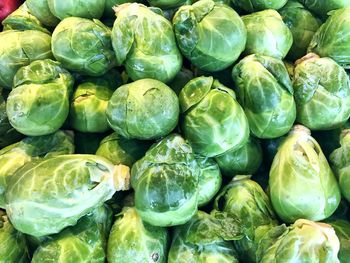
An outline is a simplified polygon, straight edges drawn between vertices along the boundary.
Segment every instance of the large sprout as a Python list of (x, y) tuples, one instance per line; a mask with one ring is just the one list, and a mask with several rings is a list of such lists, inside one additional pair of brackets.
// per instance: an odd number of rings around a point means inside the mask
[(61, 131), (59, 131), (53, 134), (44, 136), (30, 137), (25, 138), (19, 142), (6, 147), (0, 150), (0, 208), (5, 208), (5, 195), (8, 183), (16, 171), (27, 163), (39, 158), (44, 158), (66, 154), (74, 154), (74, 148), (73, 139), (70, 133)]
[(134, 207), (125, 207), (117, 216), (110, 233), (108, 243), (108, 262), (115, 263), (145, 262), (145, 263), (149, 262), (166, 263), (169, 238), (168, 232), (166, 228), (152, 226), (147, 223), (143, 222)]
[(57, 233), (68, 226), (75, 225), (80, 218), (93, 211), (96, 207), (100, 206), (106, 201), (110, 199), (116, 191), (125, 190), (129, 189), (129, 168), (123, 165), (115, 166), (105, 158), (100, 157), (93, 155), (64, 155), (33, 161), (28, 163), (16, 172), (8, 183), (7, 191), (5, 196), (7, 203), (5, 207), (9, 217), (15, 228), (24, 233), (36, 236), (43, 236)]
[(289, 51), (292, 45), (293, 41), (293, 37), (291, 32), (287, 26), (283, 21), (281, 15), (277, 11), (273, 10), (265, 10), (262, 11), (243, 16), (242, 19), (247, 29), (247, 42), (245, 50), (245, 54), (257, 54), (274, 57), (279, 59), (283, 59)]
[(240, 259), (245, 262), (256, 262), (256, 252), (259, 242), (263, 235), (273, 227), (277, 225), (277, 220), (268, 197), (259, 184), (249, 179), (249, 176), (236, 176), (229, 184), (225, 186), (215, 200), (214, 207), (215, 209), (226, 213), (233, 218), (236, 217), (241, 220), (241, 225), (244, 230), (244, 238), (233, 242), (234, 243)]
[(74, 80), (72, 76), (67, 70), (63, 69), (60, 63), (50, 60), (35, 61), (29, 65), (20, 69), (16, 74), (14, 78), (14, 89), (11, 91), (7, 100), (7, 112), (11, 125), (18, 131), (29, 136), (35, 136), (46, 135), (55, 132), (64, 124), (69, 112), (69, 97), (72, 91)]
[(332, 12), (330, 16), (326, 21), (318, 30), (314, 35), (312, 40), (310, 43), (308, 50), (317, 54), (322, 57), (329, 57), (336, 61), (340, 65), (346, 68), (350, 68), (350, 29), (349, 25), (350, 21), (350, 7), (346, 8), (343, 8), (336, 11)]
[(59, 0), (47, 0), (48, 5), (50, 10), (53, 15), (62, 20), (65, 18), (70, 17), (95, 18), (99, 19), (103, 14), (105, 6), (105, 0), (67, 0), (63, 1)]
[(211, 157), (221, 154), (230, 149), (234, 148), (238, 148), (248, 140), (249, 134), (248, 122), (242, 108), (238, 103), (234, 92), (223, 85), (212, 77), (199, 77), (193, 79), (187, 83), (180, 93), (179, 97), (181, 109), (183, 116), (181, 124), (181, 128), (185, 138), (187, 139), (193, 148), (194, 152), (204, 156)]
[(47, 241), (43, 241), (37, 249), (36, 249), (31, 262), (34, 263), (65, 262), (87, 262), (104, 263), (106, 258), (107, 239), (112, 223), (112, 211), (106, 206), (101, 206), (79, 220), (76, 225), (65, 229), (58, 234), (50, 236), (50, 237)]
[(287, 70), (284, 64), (281, 60), (270, 57), (258, 55), (254, 54), (246, 57), (235, 66), (232, 71), (232, 76), (237, 88), (238, 98), (243, 108), (248, 119), (250, 130), (257, 138), (276, 138), (285, 134), (291, 129), (296, 117), (296, 108), (293, 96), (293, 87)]
[(25, 235), (15, 229), (9, 220), (6, 214), (3, 210), (0, 210), (0, 258), (1, 262), (12, 263), (25, 263), (29, 261), (29, 257), (28, 248), (27, 248)]
[(179, 103), (178, 98), (173, 90), (163, 83), (157, 80), (151, 79), (142, 79), (122, 86), (114, 92), (107, 106), (107, 120), (111, 127), (119, 134), (130, 139), (141, 139), (143, 140), (158, 139), (169, 134), (177, 126), (179, 115)]
[(243, 174), (254, 174), (258, 169), (262, 163), (263, 157), (262, 149), (261, 148), (260, 143), (257, 139), (253, 137), (249, 137), (248, 141), (239, 148), (237, 149), (229, 150), (222, 154), (215, 157), (215, 159), (223, 175), (231, 178), (236, 175)]
[(136, 3), (126, 4), (118, 6), (116, 13), (117, 17), (113, 26), (112, 35), (112, 42), (118, 65), (124, 65), (128, 74), (134, 81), (140, 79), (147, 78), (151, 78), (159, 80), (163, 82), (168, 82), (172, 80), (181, 68), (182, 64), (182, 57), (177, 47), (173, 30), (171, 23), (164, 17), (154, 12), (144, 5)]
[(293, 222), (298, 219), (302, 218), (317, 221), (327, 218), (336, 210), (340, 202), (340, 190), (335, 177), (319, 145), (314, 138), (310, 136), (310, 131), (305, 127), (297, 124), (279, 147), (271, 167), (269, 181), (269, 188), (270, 196), (273, 207), (280, 218), (285, 222)]
[(102, 75), (115, 66), (116, 62), (114, 53), (112, 48), (111, 37), (111, 30), (97, 19), (91, 20), (83, 18), (73, 17), (68, 17), (60, 22), (55, 29), (52, 35), (52, 51), (54, 56), (63, 66), (69, 70), (75, 71), (83, 75), (98, 76)]
[(287, 58), (293, 61), (302, 57), (307, 54), (307, 49), (311, 41), (313, 36), (321, 25), (321, 21), (316, 17), (309, 11), (300, 3), (296, 0), (291, 0), (278, 12), (282, 15), (283, 20), (290, 30), (293, 36), (293, 43), (291, 48), (287, 56)]
[(57, 25), (58, 24), (60, 20), (52, 14), (49, 8), (48, 1), (49, 0), (26, 0), (26, 4), (28, 8), (33, 15), (40, 20), (40, 22), (47, 26), (53, 27)]
[(135, 191), (135, 205), (138, 213), (144, 221), (152, 225), (159, 226), (172, 226), (186, 223), (197, 212), (198, 200), (198, 180), (200, 171), (191, 148), (182, 137), (176, 134), (171, 134), (152, 146), (147, 152), (145, 156), (134, 164), (131, 171), (131, 182), (132, 186)]
[(190, 5), (182, 6), (176, 13), (173, 19), (175, 33), (180, 49), (184, 56), (190, 60), (192, 64), (205, 71), (213, 72), (222, 70), (234, 63), (245, 48), (247, 33), (244, 24), (238, 14), (229, 6), (217, 3), (211, 0), (202, 0)]
[(339, 261), (337, 257), (339, 250), (339, 241), (334, 230), (330, 225), (323, 223), (318, 223), (303, 219), (298, 219), (295, 223), (288, 227), (284, 225), (277, 226), (269, 231), (260, 242), (257, 252), (257, 262), (263, 263), (278, 262), (327, 262), (338, 263)]
[(32, 30), (24, 31), (9, 30), (0, 33), (0, 86), (11, 90), (13, 83), (13, 79), (16, 73), (20, 68), (29, 64), (34, 61), (52, 58), (51, 45), (51, 38), (48, 34), (38, 31)]
[(302, 124), (313, 130), (320, 130), (333, 129), (339, 127), (349, 119), (350, 113), (350, 80), (345, 70), (330, 58), (321, 58), (315, 54), (311, 53), (296, 62), (296, 66), (294, 72), (293, 86), (297, 108), (297, 121)]

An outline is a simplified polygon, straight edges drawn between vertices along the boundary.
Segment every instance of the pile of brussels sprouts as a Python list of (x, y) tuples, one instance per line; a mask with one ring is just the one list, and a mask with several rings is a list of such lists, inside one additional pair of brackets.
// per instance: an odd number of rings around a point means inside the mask
[(32, 262), (199, 263), (350, 263), (350, 104), (350, 0), (147, 0), (27, 0), (3, 21), (0, 38), (0, 262), (11, 263)]

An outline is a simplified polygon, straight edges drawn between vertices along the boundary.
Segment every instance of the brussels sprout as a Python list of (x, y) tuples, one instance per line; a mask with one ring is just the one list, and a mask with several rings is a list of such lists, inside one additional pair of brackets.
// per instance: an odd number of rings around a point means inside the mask
[(283, 221), (289, 223), (301, 218), (317, 221), (322, 220), (330, 216), (337, 208), (340, 201), (340, 191), (335, 177), (319, 145), (314, 138), (310, 136), (310, 131), (305, 127), (300, 125), (296, 125), (279, 147), (270, 171), (269, 188), (271, 201), (275, 211)]
[(191, 4), (191, 1), (189, 0), (148, 0), (148, 3), (152, 6), (153, 6), (159, 7), (163, 9), (175, 8), (185, 4)]
[(337, 220), (329, 223), (333, 228), (338, 238), (340, 243), (340, 247), (339, 251), (338, 256), (340, 263), (347, 263), (350, 257), (350, 224), (348, 221), (344, 220)]
[(333, 170), (338, 179), (340, 189), (342, 193), (346, 200), (350, 202), (350, 154), (349, 156), (350, 148), (350, 129), (346, 129), (342, 131), (340, 138), (340, 147), (332, 152), (330, 156), (330, 161), (332, 165)]
[(201, 171), (199, 178), (198, 185), (198, 205), (201, 206), (208, 204), (221, 188), (222, 179), (219, 167), (217, 163), (213, 159), (209, 158), (205, 158), (200, 156), (196, 156), (196, 160), (198, 164)]
[(6, 103), (5, 96), (3, 96), (5, 92), (5, 90), (0, 89), (0, 149), (18, 141), (23, 137), (23, 135), (19, 133), (13, 128), (8, 119), (7, 113), (6, 110)]
[(61, 21), (54, 30), (52, 37), (52, 52), (56, 59), (66, 68), (70, 70), (75, 71), (83, 75), (98, 76), (102, 75), (115, 66), (116, 62), (111, 42), (111, 30), (101, 22), (98, 20), (91, 20), (83, 18), (74, 17), (70, 17)]
[(6, 19), (2, 21), (2, 25), (4, 26), (4, 30), (36, 30), (41, 31), (45, 33), (50, 34), (50, 32), (45, 28), (43, 26), (39, 20), (33, 15), (32, 15), (27, 6), (24, 2), (19, 8), (9, 15)]
[(323, 18), (327, 18), (327, 15), (328, 17), (330, 11), (350, 6), (350, 1), (348, 0), (299, 0), (302, 4), (306, 6), (309, 10)]
[(142, 2), (144, 1), (140, 0), (136, 1), (134, 0), (105, 0), (105, 6), (104, 13), (103, 17), (108, 18), (113, 18), (113, 23), (115, 19), (115, 12), (113, 8), (114, 7), (125, 3)]
[(168, 257), (168, 263), (238, 263), (237, 256), (232, 244), (230, 241), (242, 238), (241, 230), (238, 226), (238, 222), (232, 219), (217, 218), (200, 211), (186, 224), (175, 228), (173, 241), (172, 242)]
[(78, 131), (83, 132), (107, 132), (110, 128), (107, 121), (106, 110), (108, 102), (113, 93), (113, 87), (109, 86), (106, 80), (102, 78), (92, 78), (90, 79), (86, 79), (83, 83), (79, 84), (73, 95), (73, 96), (70, 108), (70, 123), (73, 128)]
[(230, 216), (237, 217), (241, 220), (241, 225), (244, 229), (245, 236), (243, 239), (235, 241), (234, 244), (240, 258), (245, 262), (255, 262), (256, 251), (260, 238), (273, 227), (277, 225), (277, 221), (268, 197), (260, 186), (255, 182), (251, 180), (246, 176), (237, 176), (227, 185), (223, 189), (215, 200), (214, 209), (225, 212)]
[(349, 119), (350, 113), (350, 86), (349, 78), (345, 70), (330, 58), (319, 58), (315, 53), (311, 53), (296, 62), (295, 73), (293, 82), (295, 97), (297, 108), (297, 121), (312, 130), (316, 130), (333, 129), (339, 127)]
[(174, 16), (173, 21), (175, 35), (181, 51), (185, 57), (189, 59), (193, 64), (201, 69), (211, 72), (223, 70), (235, 62), (243, 51), (246, 43), (247, 33), (244, 24), (238, 14), (229, 6), (217, 3), (211, 0), (202, 0), (190, 5), (182, 6)]
[(18, 131), (29, 136), (35, 136), (46, 135), (55, 132), (64, 124), (69, 112), (69, 96), (71, 92), (74, 80), (70, 73), (61, 67), (60, 63), (47, 59), (32, 62), (30, 65), (23, 67), (17, 72), (14, 78), (14, 89), (11, 91), (7, 100), (7, 115), (12, 126)]
[[(119, 6), (116, 11), (117, 18), (115, 21), (112, 32), (112, 42), (118, 65), (124, 65), (128, 74), (134, 81), (140, 79), (147, 78), (151, 78), (159, 80), (165, 83), (170, 81), (174, 78), (181, 68), (182, 64), (182, 57), (177, 47), (173, 30), (171, 23), (167, 19), (160, 15), (153, 12), (142, 4), (133, 3)], [(153, 33), (149, 33), (151, 28)]]
[(0, 261), (6, 263), (23, 263), (28, 262), (28, 252), (26, 244), (25, 236), (14, 228), (6, 215), (4, 211), (0, 210)]
[(275, 9), (277, 10), (283, 7), (287, 2), (287, 0), (231, 0), (235, 6), (247, 12), (252, 13), (257, 11), (261, 11), (267, 9)]
[(8, 189), (5, 196), (7, 203), (5, 208), (11, 221), (15, 228), (22, 232), (35, 236), (42, 236), (57, 233), (67, 226), (75, 225), (80, 218), (89, 213), (112, 197), (116, 191), (125, 190), (129, 189), (129, 168), (125, 166), (121, 165), (114, 167), (113, 164), (104, 158), (92, 155), (64, 155), (33, 161), (24, 166), (16, 172), (8, 183)]
[(99, 19), (103, 14), (105, 6), (105, 0), (67, 0), (63, 1), (59, 0), (47, 0), (49, 8), (52, 14), (61, 20), (62, 20), (68, 17), (94, 18)]
[(74, 153), (74, 148), (73, 139), (70, 133), (61, 131), (55, 133), (50, 135), (34, 137), (27, 137), (19, 142), (4, 148), (5, 149), (0, 150), (0, 208), (5, 208), (5, 194), (8, 182), (17, 170), (29, 162), (35, 159), (49, 157), (66, 154), (70, 154)]
[(131, 182), (132, 186), (135, 191), (135, 205), (138, 213), (144, 221), (152, 225), (159, 226), (172, 226), (186, 223), (197, 211), (198, 199), (198, 180), (200, 171), (190, 146), (182, 137), (176, 134), (171, 134), (152, 146), (146, 153), (144, 157), (136, 162), (132, 167), (131, 174)]
[(215, 159), (222, 173), (226, 176), (231, 178), (239, 174), (253, 174), (257, 171), (261, 164), (263, 158), (261, 146), (259, 141), (253, 137), (249, 137), (248, 141), (239, 148), (238, 149), (230, 150), (220, 155), (215, 157)]
[(127, 139), (119, 135), (119, 134), (115, 132), (110, 135), (104, 138), (101, 142), (96, 152), (96, 155), (104, 157), (109, 160), (116, 165), (119, 164), (123, 164), (130, 167), (138, 160), (142, 158), (150, 146), (150, 143), (146, 141), (140, 141), (131, 139)]
[(95, 154), (95, 153), (99, 146), (101, 141), (107, 135), (103, 133), (84, 133), (76, 132), (74, 138), (74, 143), (76, 147), (76, 149), (75, 153), (80, 154)]
[(48, 0), (26, 0), (26, 4), (31, 13), (38, 19), (39, 19), (41, 23), (47, 26), (53, 27), (57, 25), (58, 24), (60, 20), (51, 13), (50, 8), (49, 10)]
[(179, 102), (175, 92), (171, 90), (168, 86), (157, 80), (149, 79), (142, 79), (129, 84), (123, 85), (114, 92), (108, 104), (106, 113), (109, 125), (119, 134), (128, 139), (138, 139), (147, 140), (160, 138), (170, 133), (177, 125), (179, 114)]
[(184, 135), (193, 148), (194, 152), (207, 157), (213, 157), (222, 153), (230, 149), (237, 149), (247, 141), (249, 136), (249, 131), (248, 122), (243, 110), (236, 100), (234, 92), (223, 85), (212, 77), (199, 77), (189, 81), (181, 91), (179, 96), (180, 104), (183, 115), (181, 126)]
[(296, 108), (293, 96), (293, 87), (286, 68), (282, 61), (271, 57), (256, 55), (255, 54), (246, 57), (235, 66), (232, 71), (232, 77), (237, 87), (238, 98), (246, 114), (251, 132), (258, 138), (277, 138), (287, 133), (292, 127), (296, 117)]
[(283, 20), (290, 30), (293, 36), (293, 44), (287, 56), (287, 58), (293, 61), (297, 59), (302, 57), (307, 54), (307, 49), (310, 43), (313, 36), (321, 25), (321, 21), (317, 18), (301, 4), (296, 0), (291, 0), (278, 12), (282, 15)]
[(192, 71), (188, 69), (184, 68), (182, 68), (175, 77), (168, 85), (170, 87), (174, 90), (177, 95), (179, 95), (179, 94), (182, 89), (188, 82), (194, 78), (194, 75)]
[(247, 41), (245, 49), (245, 54), (257, 54), (274, 57), (279, 59), (283, 59), (289, 51), (293, 43), (293, 36), (291, 32), (287, 26), (283, 21), (281, 15), (277, 11), (273, 10), (265, 10), (241, 17), (247, 29)]
[(314, 35), (307, 51), (316, 53), (322, 57), (329, 57), (336, 61), (337, 63), (346, 68), (350, 68), (350, 29), (349, 25), (350, 21), (350, 8), (345, 8), (332, 12), (331, 15), (327, 20), (318, 30)]
[(119, 215), (117, 215), (117, 219), (114, 224), (110, 233), (108, 243), (108, 252), (107, 256), (108, 262), (123, 263), (137, 263), (141, 262), (146, 263), (155, 263), (153, 262), (165, 263), (167, 256), (167, 248), (169, 240), (167, 230), (164, 228), (152, 226), (143, 222), (137, 213), (135, 208), (131, 207), (125, 207)]
[(65, 229), (58, 234), (53, 236), (47, 242), (43, 242), (35, 252), (32, 259), (31, 263), (54, 262), (96, 262), (104, 263), (106, 256), (105, 249), (106, 251), (108, 234), (112, 223), (112, 211), (106, 206), (102, 206), (97, 208), (91, 213), (80, 219), (76, 225)]
[(34, 30), (23, 31), (9, 30), (0, 33), (0, 86), (9, 89), (12, 87), (14, 75), (22, 67), (27, 65), (36, 60), (52, 58), (51, 47), (51, 39), (50, 35)]
[(337, 256), (339, 249), (339, 241), (333, 229), (330, 225), (322, 223), (317, 223), (303, 219), (298, 219), (294, 224), (289, 227), (283, 225), (277, 226), (269, 231), (260, 242), (257, 252), (257, 262), (261, 263), (280, 262), (310, 262), (339, 263)]

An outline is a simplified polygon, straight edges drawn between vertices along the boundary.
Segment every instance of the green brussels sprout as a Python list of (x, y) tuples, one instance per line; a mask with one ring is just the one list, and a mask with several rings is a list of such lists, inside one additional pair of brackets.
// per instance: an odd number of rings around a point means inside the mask
[(230, 150), (222, 154), (215, 157), (215, 159), (223, 175), (231, 178), (236, 175), (243, 174), (255, 174), (262, 163), (263, 157), (261, 146), (259, 141), (253, 137), (249, 137), (248, 141), (239, 148), (238, 149)]
[(66, 154), (70, 154), (74, 153), (74, 147), (72, 135), (69, 132), (58, 131), (55, 133), (50, 135), (34, 137), (28, 137), (15, 144), (8, 146), (0, 150), (0, 208), (5, 208), (5, 196), (7, 185), (11, 178), (15, 173), (15, 172), (27, 163), (39, 158), (43, 158)]
[(7, 113), (10, 123), (15, 129), (23, 134), (30, 136), (37, 136), (50, 134), (58, 130), (64, 124), (69, 112), (69, 98), (73, 86), (74, 80), (70, 73), (61, 67), (60, 63), (48, 59), (35, 61), (29, 65), (21, 68), (16, 74), (14, 78), (14, 89), (11, 91), (7, 100)]
[(322, 17), (323, 18), (327, 18), (327, 15), (328, 17), (330, 11), (350, 6), (350, 1), (348, 0), (298, 0), (311, 11), (316, 14)]
[(244, 229), (245, 238), (233, 242), (240, 258), (245, 262), (255, 262), (256, 252), (259, 241), (267, 231), (278, 224), (269, 199), (259, 184), (249, 179), (249, 176), (236, 176), (229, 184), (225, 186), (215, 200), (214, 209), (225, 212), (230, 216), (237, 217), (241, 220), (241, 225)]
[(287, 2), (287, 0), (231, 0), (233, 3), (233, 5), (247, 12), (251, 13), (264, 10), (267, 9), (273, 9), (277, 10), (283, 7)]
[[(157, 79), (165, 83), (171, 81), (181, 69), (182, 63), (182, 57), (177, 47), (175, 37), (171, 23), (164, 17), (151, 11), (152, 10), (141, 4), (133, 3), (119, 6), (116, 11), (117, 18), (113, 26), (112, 35), (112, 42), (118, 65), (124, 65), (127, 73), (133, 81), (140, 79), (149, 78)], [(151, 28), (153, 33), (149, 33)]]
[(8, 119), (7, 113), (6, 110), (6, 105), (5, 90), (4, 90), (0, 88), (0, 149), (14, 143), (20, 141), (18, 140), (22, 139), (23, 135), (19, 133), (13, 128)]
[(300, 125), (296, 125), (279, 147), (271, 167), (269, 179), (269, 189), (271, 201), (274, 209), (278, 216), (285, 222), (289, 223), (301, 218), (317, 221), (327, 218), (336, 210), (340, 202), (340, 190), (335, 177), (317, 141), (310, 135), (310, 131), (305, 127)]
[(108, 71), (116, 65), (116, 61), (111, 42), (111, 30), (97, 19), (91, 20), (83, 18), (73, 17), (69, 17), (60, 22), (55, 29), (52, 35), (52, 51), (54, 56), (66, 69), (78, 72), (83, 75), (98, 76), (104, 75)]
[(185, 4), (191, 4), (191, 1), (189, 0), (147, 0), (150, 5), (153, 6), (159, 7), (163, 9), (167, 9), (174, 8), (181, 6)]
[(110, 162), (104, 158), (93, 155), (62, 155), (60, 156), (32, 161), (16, 171), (9, 181), (5, 197), (7, 202), (5, 208), (11, 221), (15, 228), (24, 233), (36, 236), (43, 236), (57, 233), (68, 226), (75, 225), (79, 219), (92, 211), (103, 203), (111, 198), (116, 191), (125, 190), (129, 189), (129, 168), (123, 165), (115, 166)]
[(146, 153), (144, 157), (136, 162), (132, 167), (131, 172), (131, 184), (135, 192), (135, 207), (142, 220), (152, 225), (159, 226), (172, 226), (186, 223), (197, 212), (198, 200), (198, 179), (200, 175), (200, 171), (191, 148), (181, 136), (176, 134), (171, 134), (152, 146)]
[(314, 35), (311, 41), (309, 46), (308, 51), (316, 53), (322, 57), (329, 57), (336, 61), (340, 65), (346, 68), (350, 68), (350, 29), (349, 25), (350, 21), (350, 8), (345, 8), (332, 12), (330, 17), (326, 21), (318, 30)]
[(339, 240), (336, 235), (333, 228), (329, 225), (324, 223), (318, 223), (303, 219), (298, 219), (294, 224), (288, 227), (284, 224), (271, 229), (263, 238), (260, 242), (257, 252), (257, 262), (261, 263), (280, 262), (310, 262), (339, 263), (337, 256), (339, 249)]
[(156, 227), (143, 222), (137, 213), (135, 208), (131, 207), (125, 207), (120, 214), (117, 215), (117, 219), (113, 225), (108, 241), (108, 245), (107, 256), (108, 262), (114, 263), (137, 263), (141, 262), (146, 263), (152, 263), (157, 262), (162, 263), (166, 263), (167, 253), (167, 248), (169, 241), (169, 237), (166, 228)]
[(9, 30), (0, 33), (0, 86), (9, 89), (12, 87), (14, 77), (17, 71), (22, 67), (27, 65), (36, 60), (47, 59), (52, 58), (51, 47), (51, 36), (45, 33), (34, 30), (23, 31)]
[(75, 153), (80, 154), (95, 154), (95, 153), (99, 146), (101, 141), (107, 135), (103, 133), (85, 133), (75, 132), (74, 141), (74, 143), (76, 148)]
[(340, 147), (332, 152), (330, 156), (330, 161), (334, 172), (338, 179), (340, 189), (343, 195), (348, 202), (350, 202), (350, 166), (350, 154), (349, 156), (350, 148), (350, 129), (346, 129), (341, 132), (340, 138)]
[(291, 128), (296, 118), (296, 108), (293, 96), (293, 87), (287, 70), (284, 64), (281, 60), (270, 57), (253, 54), (244, 58), (232, 69), (232, 77), (236, 85), (238, 97), (247, 117), (251, 131), (257, 138), (277, 138), (287, 133)]
[(300, 3), (296, 0), (291, 0), (279, 11), (285, 23), (290, 30), (293, 36), (293, 42), (292, 46), (287, 55), (287, 58), (293, 61), (302, 57), (307, 54), (307, 49), (311, 41), (313, 36), (321, 25), (321, 21), (316, 17), (309, 11)]
[(2, 24), (4, 28), (4, 30), (36, 30), (49, 34), (51, 34), (47, 29), (43, 27), (42, 23), (30, 12), (25, 1), (25, 3), (21, 5), (18, 9), (11, 13), (7, 18), (2, 21)]
[(347, 263), (350, 257), (350, 224), (348, 221), (344, 220), (335, 220), (337, 221), (329, 222), (329, 223), (333, 228), (338, 238), (340, 243), (340, 247), (339, 251), (338, 256), (340, 263)]
[(106, 110), (108, 102), (113, 93), (113, 89), (114, 87), (110, 87), (106, 81), (102, 78), (92, 78), (90, 79), (86, 79), (83, 83), (79, 84), (73, 95), (73, 96), (70, 108), (70, 123), (73, 128), (78, 131), (83, 132), (92, 132), (90, 133), (104, 132), (108, 131), (110, 128), (107, 121)]
[(173, 19), (173, 24), (178, 45), (183, 55), (190, 60), (192, 64), (205, 71), (213, 72), (222, 70), (233, 64), (238, 58), (245, 48), (247, 33), (243, 21), (235, 11), (229, 6), (217, 3), (211, 0), (202, 0), (190, 5), (182, 6), (176, 13)]
[(243, 110), (236, 100), (234, 91), (224, 86), (218, 81), (213, 79), (213, 77), (198, 77), (187, 83), (180, 93), (179, 97), (181, 110), (183, 115), (181, 126), (184, 135), (193, 148), (194, 152), (207, 157), (213, 157), (223, 153), (230, 149), (237, 149), (247, 141), (249, 136), (249, 131), (248, 122)]
[(215, 159), (200, 157), (202, 156), (196, 156), (196, 160), (198, 164), (199, 168), (201, 172), (199, 176), (198, 185), (198, 206), (200, 207), (205, 205), (209, 203), (213, 198), (217, 194), (221, 187), (222, 181), (221, 173), (218, 164), (213, 160)]
[(95, 209), (94, 211), (80, 219), (76, 225), (65, 229), (58, 234), (53, 236), (47, 241), (42, 242), (34, 254), (31, 263), (54, 262), (96, 262), (104, 263), (106, 256), (105, 249), (106, 251), (108, 234), (112, 223), (112, 211), (106, 206), (102, 206)]
[(68, 17), (94, 18), (99, 19), (103, 14), (105, 6), (105, 0), (97, 0), (99, 1), (93, 0), (67, 0), (63, 1), (59, 0), (47, 0), (48, 5), (50, 10), (53, 15), (62, 20)]
[(295, 73), (293, 83), (296, 104), (297, 106), (297, 121), (312, 130), (318, 130), (333, 129), (341, 126), (349, 119), (350, 113), (350, 83), (349, 78), (345, 70), (330, 58), (321, 58), (314, 53), (310, 53), (296, 62)]
[(4, 211), (0, 210), (0, 261), (6, 263), (24, 263), (29, 262), (28, 253), (26, 242), (25, 235), (18, 231), (14, 228), (6, 215)]
[(274, 57), (279, 59), (283, 59), (288, 53), (293, 43), (293, 36), (291, 32), (287, 26), (283, 21), (281, 15), (277, 11), (273, 10), (265, 10), (262, 11), (243, 16), (242, 19), (246, 27), (247, 31), (247, 41), (245, 49), (245, 52), (247, 55), (252, 54), (257, 54)]
[(174, 90), (177, 95), (179, 95), (179, 94), (182, 89), (188, 82), (194, 78), (194, 75), (192, 71), (188, 69), (184, 68), (182, 68), (175, 77), (168, 85), (170, 87)]
[(38, 19), (39, 19), (41, 23), (47, 26), (52, 27), (56, 26), (60, 21), (60, 20), (51, 13), (50, 8), (49, 10), (48, 0), (26, 0), (26, 4), (31, 13)]
[(243, 237), (237, 221), (225, 218), (218, 218), (200, 211), (186, 224), (175, 228), (173, 238), (168, 257), (168, 263), (238, 263), (236, 251), (230, 241), (242, 238)]
[(147, 140), (160, 138), (170, 133), (177, 126), (179, 115), (179, 103), (178, 98), (173, 90), (163, 83), (157, 80), (151, 79), (142, 79), (122, 86), (114, 92), (108, 104), (106, 112), (109, 125), (119, 134), (128, 139), (136, 139)]
[(119, 134), (115, 132), (110, 135), (104, 138), (101, 142), (96, 152), (96, 155), (104, 157), (109, 160), (115, 165), (122, 164), (130, 167), (138, 160), (142, 158), (150, 146), (150, 143), (146, 141), (140, 141), (131, 139), (127, 139), (119, 135)]

